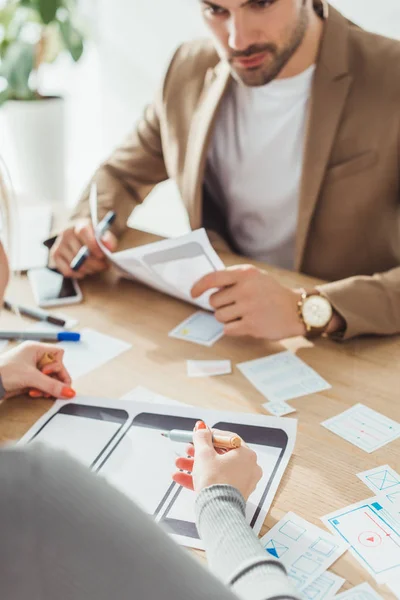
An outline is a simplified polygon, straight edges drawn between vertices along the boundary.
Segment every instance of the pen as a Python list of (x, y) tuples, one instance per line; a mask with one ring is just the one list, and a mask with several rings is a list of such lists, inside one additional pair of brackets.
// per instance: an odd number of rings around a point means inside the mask
[[(54, 362), (54, 357), (53, 355), (49, 353), (45, 353), (40, 360), (37, 366), (37, 367), (41, 372), (44, 368), (44, 367)], [(35, 398), (42, 396), (42, 392), (36, 389), (30, 389), (28, 393), (30, 397)], [(50, 395), (45, 393), (45, 397), (50, 397)]]
[[(83, 246), (76, 255), (73, 259), (70, 264), (70, 268), (74, 271), (78, 271), (83, 264), (90, 255), (90, 252), (87, 246)], [(100, 238), (109, 228), (115, 220), (116, 216), (116, 213), (112, 211), (109, 211), (98, 225), (96, 229), (96, 232)]]
[[(226, 449), (233, 449), (241, 447), (242, 439), (237, 435), (213, 435), (213, 444), (215, 448)], [(162, 432), (161, 435), (175, 442), (193, 443), (193, 432), (174, 429), (168, 432)]]
[(39, 370), (43, 370), (44, 367), (54, 362), (54, 357), (53, 355), (49, 353), (45, 353), (40, 360), (38, 364), (38, 368)]
[(0, 339), (7, 340), (12, 340), (51, 341), (67, 341), (76, 342), (80, 341), (80, 334), (76, 332), (68, 332), (64, 331), (60, 332), (40, 332), (18, 331), (0, 331)]
[(66, 326), (66, 321), (60, 318), (54, 317), (49, 313), (43, 310), (29, 307), (25, 307), (21, 305), (15, 304), (5, 300), (3, 304), (5, 309), (15, 313), (20, 313), (20, 314), (36, 320), (43, 321), (62, 327)]

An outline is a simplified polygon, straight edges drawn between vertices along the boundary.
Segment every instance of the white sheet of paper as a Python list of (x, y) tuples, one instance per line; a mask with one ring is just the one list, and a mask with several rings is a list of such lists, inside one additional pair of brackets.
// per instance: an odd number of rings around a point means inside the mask
[(63, 348), (65, 352), (64, 357), (64, 363), (72, 379), (74, 380), (105, 364), (131, 348), (131, 344), (116, 338), (109, 336), (88, 328), (81, 330), (81, 342), (61, 342), (56, 346)]
[(270, 402), (285, 401), (295, 398), (329, 389), (331, 386), (311, 368), (294, 354), (289, 351), (285, 351), (273, 355), (242, 363), (237, 365), (243, 374), (261, 394), (267, 398)]
[(359, 403), (342, 413), (322, 423), (322, 425), (332, 432), (368, 453), (370, 453), (397, 439), (400, 435), (400, 424), (373, 410)]
[(400, 502), (400, 475), (388, 465), (379, 467), (357, 474), (357, 477), (370, 489), (377, 495), (384, 495), (391, 503), (396, 504)]
[(220, 339), (223, 335), (223, 331), (224, 327), (221, 323), (217, 321), (213, 314), (202, 311), (198, 311), (174, 328), (168, 335), (173, 338), (184, 340), (208, 347), (210, 347)]
[(386, 582), (386, 585), (394, 595), (397, 599), (400, 599), (400, 579), (398, 579), (394, 581), (390, 581)]
[(319, 528), (294, 514), (290, 512), (273, 527), (261, 540), (266, 552), (283, 563), (290, 578), (298, 591), (302, 592), (331, 566), (348, 548), (348, 544), (342, 540)]
[(346, 580), (329, 571), (327, 571), (321, 575), (302, 592), (303, 597), (309, 600), (328, 600), (334, 597), (344, 584)]
[(384, 600), (369, 584), (365, 582), (346, 591), (336, 596), (336, 599), (345, 600)]
[(22, 206), (18, 208), (17, 219), (11, 253), (11, 259), (12, 269), (18, 271), (23, 271), (33, 268), (47, 266), (48, 249), (43, 244), (44, 240), (49, 236), (52, 220), (52, 211), (50, 207), (43, 205), (41, 206)]
[(231, 361), (229, 360), (201, 361), (195, 360), (187, 360), (187, 375), (190, 377), (203, 377), (216, 376), (228, 374), (232, 373)]
[(350, 544), (350, 550), (353, 555), (360, 563), (380, 584), (391, 578), (400, 578), (400, 518), (392, 512), (390, 503), (383, 497), (374, 497), (336, 511), (322, 518), (322, 520), (331, 531)]
[(137, 386), (132, 390), (121, 397), (121, 400), (133, 401), (138, 402), (149, 402), (149, 403), (162, 405), (163, 404), (181, 406), (190, 406), (190, 405), (162, 395), (154, 392), (142, 386)]
[(282, 417), (292, 413), (296, 412), (296, 409), (292, 407), (287, 403), (282, 401), (282, 402), (277, 401), (275, 402), (270, 402), (263, 404), (263, 407), (272, 414), (277, 417)]
[[(34, 439), (58, 447), (74, 455), (97, 471), (130, 498), (137, 502), (158, 521), (168, 528), (174, 527), (173, 535), (180, 544), (202, 549), (202, 543), (198, 537), (195, 525), (194, 507), (195, 497), (193, 492), (181, 488), (171, 481), (171, 474), (175, 468), (176, 452), (184, 453), (186, 444), (176, 444), (161, 436), (161, 431), (174, 428), (192, 429), (197, 420), (203, 420), (211, 427), (225, 427), (242, 434), (248, 445), (256, 451), (259, 464), (263, 469), (263, 476), (247, 503), (246, 517), (257, 535), (260, 530), (294, 448), (297, 422), (292, 419), (279, 419), (260, 415), (211, 411), (198, 407), (173, 406), (117, 400), (110, 400), (80, 397), (69, 403), (58, 402), (32, 427), (19, 443), (26, 444)], [(249, 435), (256, 436), (257, 443), (250, 442)], [(153, 473), (153, 477), (148, 476), (149, 471)]]
[[(141, 282), (157, 290), (205, 309), (212, 310), (209, 301), (209, 296), (216, 290), (211, 290), (195, 300), (191, 297), (190, 292), (194, 284), (209, 273), (218, 270), (223, 270), (225, 266), (213, 248), (204, 229), (199, 229), (177, 238), (168, 239), (119, 252), (111, 253), (102, 243), (101, 239), (97, 236), (97, 241), (110, 261), (121, 273), (124, 277)], [(96, 187), (92, 186), (90, 197), (91, 218), (95, 229), (97, 224), (97, 192)]]

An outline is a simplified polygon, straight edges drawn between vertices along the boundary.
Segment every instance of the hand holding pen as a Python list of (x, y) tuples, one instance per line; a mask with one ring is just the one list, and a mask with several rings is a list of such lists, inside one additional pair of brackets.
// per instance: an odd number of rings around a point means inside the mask
[[(71, 399), (76, 395), (71, 386), (71, 379), (64, 365), (63, 360), (64, 350), (47, 344), (33, 343), (24, 343), (6, 352), (0, 353), (0, 369), (2, 384), (4, 388), (6, 398), (15, 396), (33, 388), (37, 392), (30, 397), (40, 397), (47, 394), (51, 397), (58, 398)], [(46, 354), (51, 361), (46, 364), (42, 362)]]
[[(83, 266), (93, 251), (93, 244), (91, 239), (88, 239), (88, 245), (84, 245), (75, 256), (71, 262), (70, 267), (74, 272), (78, 272)], [(116, 216), (116, 213), (112, 211), (109, 211), (98, 225), (96, 229), (96, 235), (101, 239), (109, 229), (115, 220)], [(101, 250), (98, 246), (96, 241), (97, 248)], [(95, 255), (97, 254), (97, 249), (96, 250)]]
[[(43, 375), (68, 384), (68, 386), (64, 386), (61, 391), (61, 397), (65, 399), (72, 399), (75, 395), (75, 391), (70, 387), (71, 379), (62, 362), (63, 352), (60, 357), (53, 347), (50, 352), (43, 354), (38, 363), (37, 368)], [(48, 399), (52, 397), (52, 394), (43, 392), (38, 389), (33, 388), (29, 390), (29, 396), (32, 398), (38, 398), (43, 397)]]
[(188, 457), (178, 457), (175, 462), (178, 471), (174, 473), (173, 480), (184, 487), (198, 492), (213, 485), (228, 485), (238, 489), (246, 501), (254, 490), (262, 476), (262, 469), (257, 463), (257, 454), (241, 440), (240, 446), (222, 453), (214, 446), (213, 437), (220, 436), (227, 439), (237, 437), (236, 434), (211, 430), (200, 420), (196, 425), (193, 435), (193, 445), (189, 445), (186, 449)]
[[(75, 223), (74, 225), (64, 230), (56, 239), (50, 251), (49, 264), (50, 268), (55, 268), (66, 277), (81, 279), (85, 276), (101, 272), (107, 269), (108, 263), (104, 253), (98, 244), (92, 222), (90, 218), (84, 218)], [(101, 235), (102, 243), (112, 252), (117, 248), (117, 237), (108, 229)], [(78, 270), (72, 270), (71, 264), (77, 268), (76, 263), (81, 259), (77, 256), (80, 252), (86, 256)], [(82, 247), (89, 249), (89, 256)]]

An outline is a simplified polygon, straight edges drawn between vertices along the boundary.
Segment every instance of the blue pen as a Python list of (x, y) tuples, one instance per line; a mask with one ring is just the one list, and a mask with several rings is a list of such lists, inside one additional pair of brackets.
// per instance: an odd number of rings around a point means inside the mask
[[(87, 246), (83, 246), (73, 259), (70, 264), (70, 268), (74, 271), (78, 271), (90, 255), (90, 251)], [(98, 225), (96, 229), (96, 233), (100, 238), (107, 231), (115, 220), (116, 216), (116, 213), (110, 210)]]
[(0, 339), (9, 340), (19, 340), (42, 341), (62, 341), (79, 342), (81, 337), (79, 333), (75, 332), (69, 332), (63, 331), (57, 332), (45, 331), (41, 332), (17, 331), (0, 331)]

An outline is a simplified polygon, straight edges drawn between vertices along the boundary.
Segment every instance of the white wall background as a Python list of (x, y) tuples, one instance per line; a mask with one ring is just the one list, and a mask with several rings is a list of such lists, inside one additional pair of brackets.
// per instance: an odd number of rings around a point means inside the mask
[(346, 16), (355, 22), (368, 30), (393, 38), (400, 39), (400, 0), (331, 0), (331, 4), (336, 7)]
[[(102, 107), (104, 116), (103, 137), (104, 148), (111, 148), (115, 146), (139, 118), (146, 104), (150, 102), (161, 81), (164, 72), (174, 51), (182, 41), (207, 35), (201, 19), (197, 0), (158, 0), (149, 2), (141, 0), (98, 0), (97, 25), (100, 63)], [(172, 181), (159, 185), (146, 201), (144, 206), (135, 210), (131, 223), (137, 227), (164, 235), (179, 235), (189, 230), (189, 225), (175, 186)]]
[(98, 0), (98, 43), (100, 58), (104, 109), (108, 115), (104, 131), (106, 144), (114, 142), (126, 131), (127, 123), (135, 121), (159, 84), (173, 52), (182, 41), (206, 35), (198, 8), (198, 0), (162, 0), (147, 2), (140, 0)]

